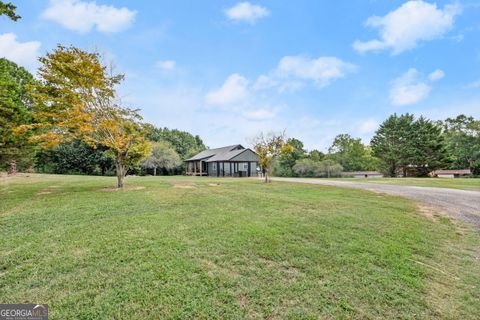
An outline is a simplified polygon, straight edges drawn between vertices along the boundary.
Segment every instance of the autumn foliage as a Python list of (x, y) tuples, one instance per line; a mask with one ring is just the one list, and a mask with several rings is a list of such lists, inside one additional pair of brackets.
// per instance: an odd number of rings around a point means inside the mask
[(33, 115), (34, 120), (32, 124), (19, 127), (18, 132), (29, 130), (34, 132), (30, 140), (46, 148), (53, 147), (63, 142), (79, 139), (95, 147), (100, 145), (108, 148), (115, 157), (118, 182), (118, 187), (123, 187), (123, 181), (128, 165), (139, 160), (149, 152), (150, 146), (143, 133), (143, 125), (138, 111), (122, 106), (117, 96), (115, 88), (123, 79), (123, 75), (116, 75), (109, 69), (101, 63), (99, 54), (87, 52), (77, 48), (58, 46), (56, 50), (39, 59), (42, 64), (38, 72), (40, 79), (39, 83), (31, 87), (32, 94), (35, 104)]

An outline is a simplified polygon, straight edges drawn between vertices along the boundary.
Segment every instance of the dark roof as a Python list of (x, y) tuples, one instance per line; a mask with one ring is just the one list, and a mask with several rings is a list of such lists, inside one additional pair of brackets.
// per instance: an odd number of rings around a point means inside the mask
[(436, 174), (468, 174), (466, 175), (471, 174), (471, 173), (470, 169), (459, 169), (455, 170), (437, 170), (433, 172)]
[(226, 161), (230, 160), (233, 158), (249, 149), (237, 149), (239, 150), (235, 150), (218, 153), (214, 156), (208, 159), (207, 162)]
[(208, 149), (203, 151), (192, 157), (184, 161), (191, 161), (202, 160), (210, 158), (218, 154), (224, 154), (240, 147), (241, 149), (237, 151), (244, 151), (245, 149), (244, 147), (239, 144), (235, 145), (232, 145), (224, 147), (212, 149)]

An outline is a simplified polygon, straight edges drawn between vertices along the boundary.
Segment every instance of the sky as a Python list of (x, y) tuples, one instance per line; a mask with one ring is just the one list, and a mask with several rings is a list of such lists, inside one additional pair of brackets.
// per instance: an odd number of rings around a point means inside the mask
[(14, 61), (34, 73), (38, 65), (37, 59), (55, 48), (57, 44), (73, 45), (86, 50), (100, 52), (106, 62), (113, 63), (117, 72), (125, 74), (126, 80), (118, 89), (120, 98), (126, 106), (140, 109), (145, 121), (160, 127), (175, 128), (198, 134), (210, 148), (240, 143), (247, 145), (259, 131), (285, 132), (287, 136), (302, 139), (307, 149), (326, 151), (336, 134), (347, 133), (368, 143), (380, 123), (390, 115), (411, 112), (437, 121), (463, 113), (480, 118), (480, 1), (472, 0), (452, 1), (342, 0), (250, 1), (202, 1), (180, 0), (173, 1), (109, 0), (9, 0), (18, 7), (17, 12), (23, 18), (16, 22), (0, 17), (0, 56)]

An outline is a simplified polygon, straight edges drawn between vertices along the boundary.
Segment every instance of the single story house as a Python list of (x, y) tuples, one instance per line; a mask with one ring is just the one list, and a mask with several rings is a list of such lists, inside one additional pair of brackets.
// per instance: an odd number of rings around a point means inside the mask
[(382, 178), (384, 175), (382, 173), (375, 171), (357, 171), (353, 172), (344, 172), (343, 171), (342, 176), (348, 177), (359, 178)]
[(194, 156), (186, 160), (187, 165), (186, 174), (188, 175), (211, 176), (224, 177), (222, 176), (245, 177), (256, 176), (259, 162), (259, 158), (256, 152), (239, 144), (218, 148), (205, 150)]
[(471, 173), (470, 169), (458, 169), (456, 170), (437, 170), (433, 172), (433, 176), (435, 177), (444, 178), (456, 178), (463, 177), (471, 175)]

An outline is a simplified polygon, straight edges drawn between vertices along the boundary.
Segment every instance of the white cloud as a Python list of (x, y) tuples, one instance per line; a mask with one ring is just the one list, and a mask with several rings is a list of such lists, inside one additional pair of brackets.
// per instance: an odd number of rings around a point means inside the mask
[(157, 61), (155, 64), (156, 67), (165, 71), (170, 71), (175, 69), (176, 67), (176, 62), (173, 60), (160, 60), (162, 61)]
[(23, 42), (18, 42), (16, 34), (10, 33), (0, 34), (0, 56), (12, 61), (32, 71), (37, 63), (37, 58), (39, 55), (39, 49), (42, 44), (38, 41)]
[(364, 42), (358, 40), (354, 42), (353, 48), (359, 52), (376, 51), (391, 49), (393, 56), (417, 46), (418, 42), (432, 40), (441, 37), (453, 27), (455, 16), (461, 13), (461, 8), (459, 4), (447, 5), (442, 9), (439, 9), (435, 3), (431, 4), (420, 0), (413, 0), (405, 3), (395, 10), (382, 17), (376, 16), (372, 16), (366, 21), (366, 25), (370, 27), (379, 29), (379, 33), (380, 39), (376, 39)]
[(233, 21), (243, 21), (248, 23), (253, 24), (259, 19), (270, 15), (270, 12), (264, 7), (258, 5), (254, 5), (248, 2), (240, 2), (234, 6), (224, 11), (227, 18)]
[(480, 88), (480, 79), (478, 80), (466, 85), (465, 88), (469, 89), (473, 89)]
[(95, 1), (89, 2), (78, 0), (50, 0), (50, 6), (42, 13), (42, 17), (49, 20), (54, 21), (69, 29), (82, 33), (86, 33), (95, 28), (100, 32), (110, 33), (122, 31), (130, 27), (134, 20), (137, 12), (130, 10), (126, 7), (118, 8), (107, 5), (97, 5)]
[(358, 132), (362, 134), (367, 134), (372, 133), (376, 130), (377, 130), (379, 126), (379, 122), (374, 119), (366, 119), (365, 121), (361, 122), (358, 128)]
[(356, 66), (350, 63), (345, 62), (338, 58), (334, 57), (321, 57), (314, 59), (302, 56), (285, 56), (280, 61), (277, 67), (267, 75), (262, 75), (258, 77), (254, 87), (257, 90), (266, 89), (276, 87), (281, 91), (289, 90), (293, 91), (303, 86), (306, 82), (311, 81), (319, 88), (325, 87), (335, 80), (344, 77), (348, 74), (356, 70)]
[(428, 84), (420, 80), (420, 74), (416, 69), (412, 68), (405, 73), (401, 76), (392, 82), (392, 86), (390, 90), (390, 99), (392, 104), (396, 106), (402, 106), (414, 104), (424, 99), (430, 94), (431, 88)]
[(433, 82), (436, 81), (440, 80), (440, 79), (444, 78), (445, 74), (443, 70), (439, 69), (436, 70), (432, 72), (428, 75), (429, 80)]
[(234, 104), (239, 103), (246, 99), (248, 95), (247, 86), (249, 82), (246, 78), (238, 74), (232, 74), (226, 79), (224, 83), (221, 87), (207, 93), (205, 100), (207, 104), (211, 105), (222, 106), (226, 106)]

